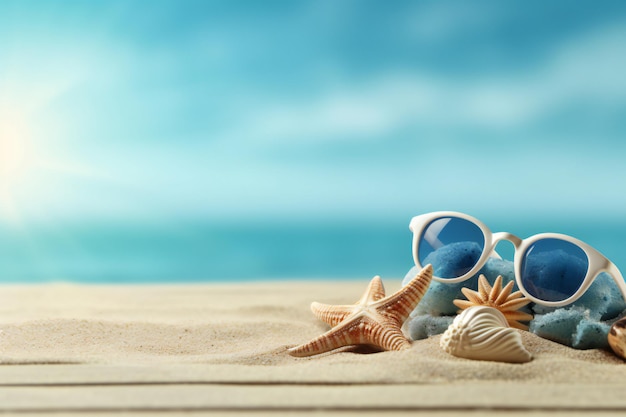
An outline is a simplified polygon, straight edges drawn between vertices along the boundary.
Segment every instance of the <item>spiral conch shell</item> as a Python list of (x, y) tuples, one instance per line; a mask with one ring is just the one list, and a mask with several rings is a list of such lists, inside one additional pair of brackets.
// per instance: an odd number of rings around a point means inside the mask
[(475, 306), (465, 310), (455, 318), (453, 322), (440, 338), (440, 346), (447, 352), (455, 356), (469, 359), (508, 362), (513, 363), (523, 363), (532, 360), (532, 355), (525, 348), (522, 343), (521, 336), (518, 331), (508, 326), (505, 316), (498, 310), (492, 307), (482, 306)]

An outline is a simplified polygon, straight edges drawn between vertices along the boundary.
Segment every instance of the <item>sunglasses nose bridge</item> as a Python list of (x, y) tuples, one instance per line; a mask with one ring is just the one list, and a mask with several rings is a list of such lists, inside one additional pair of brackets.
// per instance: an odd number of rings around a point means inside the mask
[(515, 249), (519, 248), (522, 242), (522, 239), (510, 233), (506, 232), (498, 232), (493, 234), (493, 246), (497, 245), (497, 243), (503, 240), (505, 240), (509, 241), (514, 245)]

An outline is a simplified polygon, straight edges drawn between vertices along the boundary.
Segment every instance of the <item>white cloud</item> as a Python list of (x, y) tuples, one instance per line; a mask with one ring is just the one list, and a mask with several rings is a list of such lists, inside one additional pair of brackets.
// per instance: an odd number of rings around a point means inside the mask
[[(321, 160), (314, 166), (281, 165), (257, 155), (255, 151), (291, 143), (297, 146), (303, 142), (352, 141), (354, 145), (373, 137), (392, 137), (399, 129), (421, 126), (435, 131), (456, 128), (459, 133), (454, 140), (466, 142), (465, 130), (475, 128), (494, 130), (502, 138), (533, 126), (552, 114), (557, 114), (574, 102), (581, 102), (587, 106), (626, 106), (626, 59), (619, 54), (622, 45), (626, 45), (626, 28), (607, 28), (560, 46), (548, 61), (531, 72), (486, 80), (444, 77), (428, 73), (388, 73), (364, 83), (345, 85), (314, 97), (295, 101), (272, 101), (244, 117), (237, 128), (225, 134), (222, 144), (210, 158), (220, 162), (206, 171), (199, 167), (198, 177), (217, 177), (218, 170), (229, 176), (229, 188), (213, 183), (206, 188), (209, 193), (223, 197), (224, 207), (234, 207), (247, 198), (262, 202), (269, 213), (309, 213), (321, 204), (328, 211), (347, 213), (378, 213), (384, 215), (403, 213), (409, 208), (419, 211), (452, 208), (463, 210), (526, 214), (564, 211), (582, 216), (595, 209), (610, 214), (626, 204), (625, 197), (615, 191), (625, 176), (619, 152), (608, 156), (604, 150), (590, 146), (584, 150), (571, 147), (570, 138), (555, 138), (550, 148), (511, 145), (493, 152), (489, 147), (433, 148), (425, 155), (415, 155), (414, 166), (393, 164), (374, 154), (361, 165), (324, 164)], [(247, 195), (228, 194), (226, 190), (237, 190)]]
[(601, 100), (618, 98), (626, 100), (626, 56), (624, 52), (626, 48), (626, 22), (625, 24), (607, 28), (578, 39), (574, 39), (557, 51), (553, 63), (548, 69), (549, 73), (544, 78), (551, 83), (545, 83), (544, 87), (551, 87), (563, 95), (576, 95)]
[(626, 104), (626, 56), (622, 53), (626, 45), (626, 27), (618, 26), (601, 30), (561, 46), (554, 51), (553, 58), (532, 72), (487, 80), (462, 77), (448, 77), (422, 72), (389, 72), (364, 83), (345, 85), (341, 89), (334, 88), (317, 96), (286, 102), (277, 102), (268, 97), (265, 109), (257, 109), (239, 126), (245, 126), (228, 136), (251, 141), (263, 146), (297, 140), (321, 142), (328, 140), (352, 140), (393, 134), (395, 130), (410, 126), (420, 126), (432, 128), (478, 128), (502, 131), (527, 127), (574, 102), (588, 106)]
[(401, 26), (405, 28), (407, 34), (418, 41), (435, 42), (442, 41), (467, 34), (483, 31), (485, 27), (500, 21), (506, 16), (512, 14), (513, 10), (509, 5), (499, 2), (466, 2), (462, 1), (452, 2), (430, 2), (418, 3), (411, 12), (405, 14), (405, 19)]

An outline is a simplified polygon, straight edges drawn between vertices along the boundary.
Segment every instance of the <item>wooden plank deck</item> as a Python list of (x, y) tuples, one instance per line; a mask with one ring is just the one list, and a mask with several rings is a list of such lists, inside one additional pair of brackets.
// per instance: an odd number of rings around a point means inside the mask
[(516, 415), (531, 412), (535, 415), (625, 415), (626, 401), (622, 385), (574, 381), (570, 384), (539, 384), (515, 382), (468, 382), (437, 384), (393, 383), (340, 383), (334, 384), (275, 380), (269, 383), (256, 379), (235, 378), (242, 373), (237, 367), (233, 367), (232, 378), (227, 378), (229, 366), (195, 365), (147, 365), (143, 366), (101, 365), (17, 365), (0, 367), (0, 412), (6, 415), (107, 415), (111, 414), (175, 416), (180, 415), (220, 414), (225, 415), (334, 415), (341, 416), (364, 415), (458, 415), (462, 410), (464, 415)]

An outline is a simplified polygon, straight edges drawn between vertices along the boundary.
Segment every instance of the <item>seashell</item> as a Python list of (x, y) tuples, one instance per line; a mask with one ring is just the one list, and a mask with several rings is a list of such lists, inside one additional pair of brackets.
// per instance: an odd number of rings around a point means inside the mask
[(610, 346), (616, 355), (626, 360), (626, 317), (618, 320), (612, 325), (608, 334), (608, 342)]
[(525, 348), (522, 343), (521, 336), (518, 331), (508, 326), (506, 317), (498, 310), (492, 307), (484, 306), (474, 306), (466, 309), (455, 318), (453, 322), (443, 334), (440, 340), (440, 346), (447, 352), (455, 356), (469, 359), (508, 362), (513, 363), (523, 363), (532, 360), (532, 355)]

